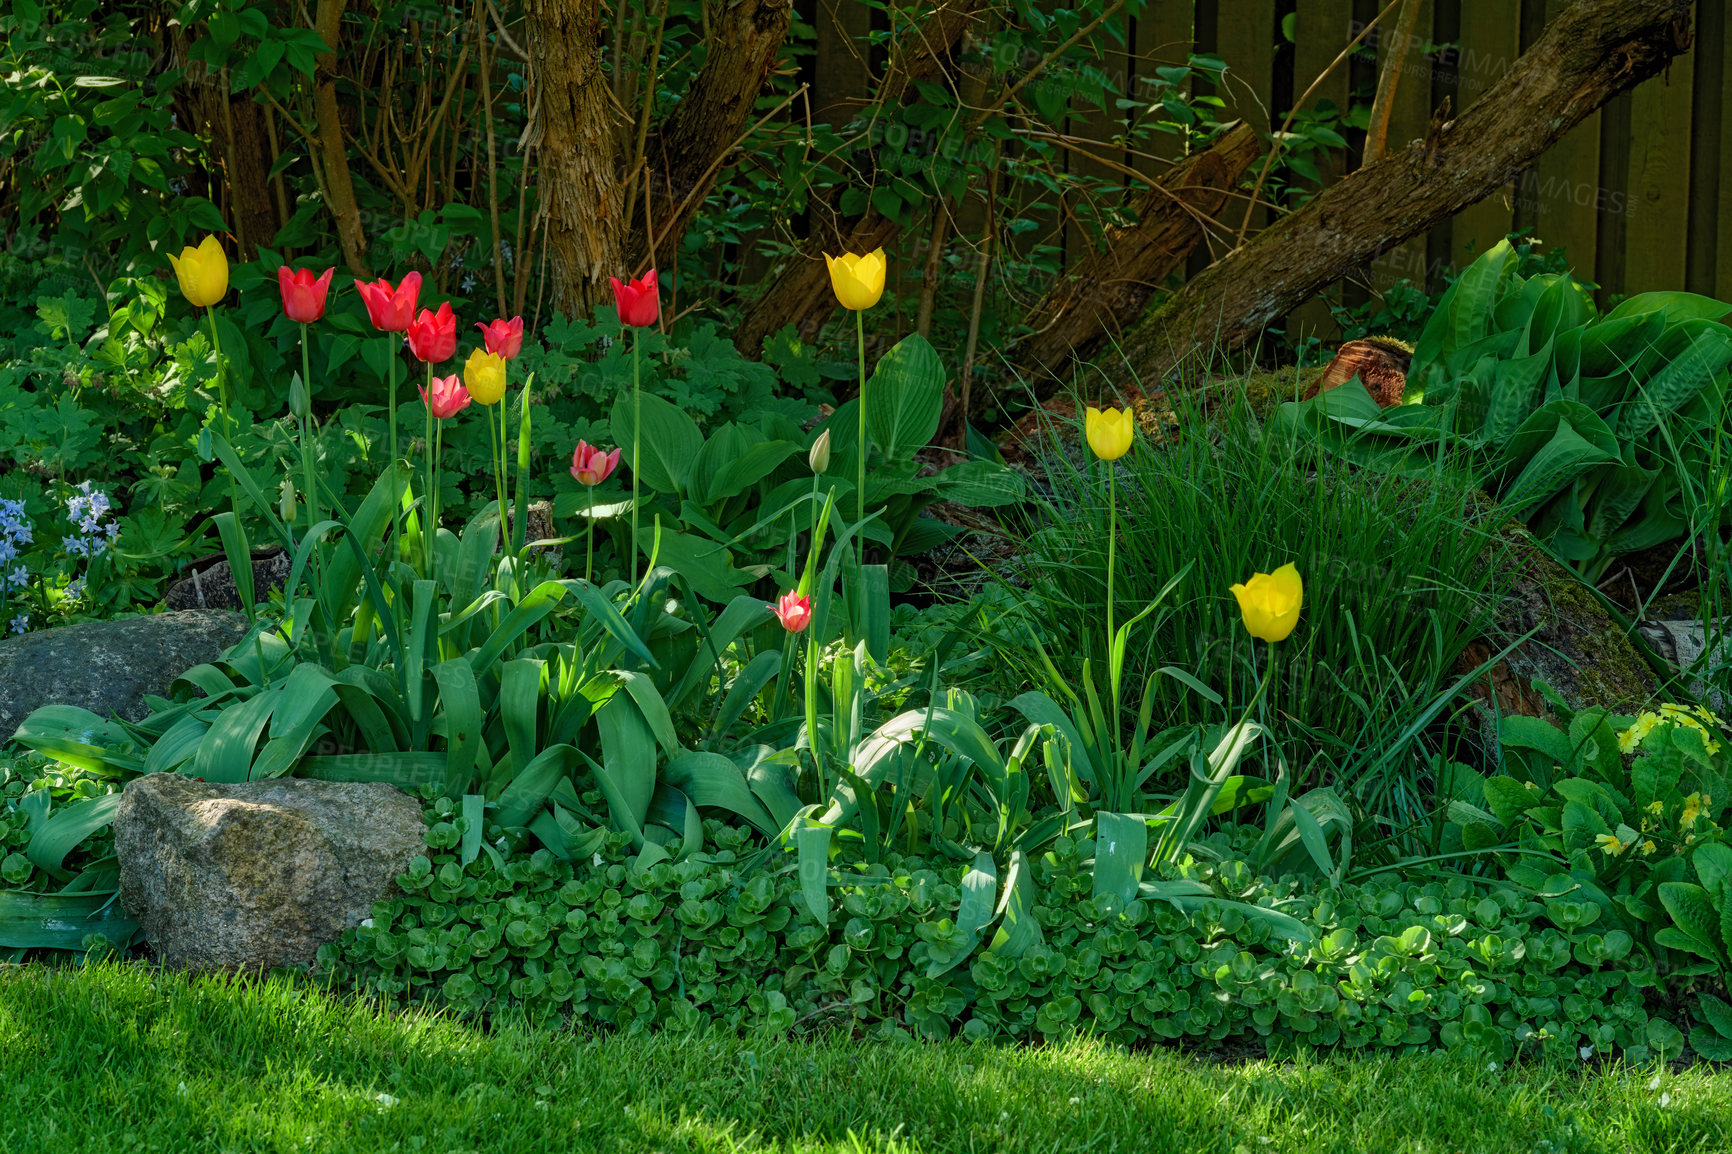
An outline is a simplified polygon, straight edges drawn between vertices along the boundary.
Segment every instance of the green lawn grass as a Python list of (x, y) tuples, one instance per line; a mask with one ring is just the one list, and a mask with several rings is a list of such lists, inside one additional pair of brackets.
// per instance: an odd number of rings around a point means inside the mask
[(334, 1152), (751, 1151), (1358, 1151), (1449, 1152), (1724, 1151), (1732, 1142), (1732, 1074), (1697, 1068), (1673, 1075), (1648, 1069), (1472, 1064), (1446, 1057), (1378, 1057), (1224, 1064), (1176, 1051), (1128, 1052), (1085, 1040), (1041, 1048), (663, 1035), (627, 1039), (503, 1028), (489, 1032), (420, 1014), (383, 1014), (364, 1004), (284, 983), (185, 979), (134, 965), (83, 968), (12, 967), (0, 970), (0, 1148), (8, 1154), (158, 1151)]

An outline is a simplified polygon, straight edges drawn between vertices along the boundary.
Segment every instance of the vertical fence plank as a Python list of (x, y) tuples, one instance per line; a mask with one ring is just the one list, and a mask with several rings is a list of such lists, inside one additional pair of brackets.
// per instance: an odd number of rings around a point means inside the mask
[[(1271, 124), (1274, 44), (1278, 32), (1275, 0), (1233, 0), (1218, 6), (1215, 52), (1228, 64), (1224, 84), (1219, 94), (1226, 104), (1222, 119), (1245, 119), (1260, 133), (1268, 134), (1279, 123)], [(1232, 224), (1235, 234), (1244, 214), (1244, 202), (1234, 199), (1223, 210), (1225, 223)], [(1262, 227), (1269, 221), (1266, 210), (1257, 210), (1252, 217), (1252, 228)]]
[(1625, 264), (1622, 290), (1627, 293), (1683, 287), (1686, 265), (1693, 54), (1684, 54), (1672, 60), (1669, 72), (1644, 82), (1631, 92), (1629, 183), (1629, 212), (1625, 232)]
[(870, 82), (869, 45), (872, 10), (858, 0), (817, 0), (814, 63), (811, 98), (814, 120), (839, 126), (846, 123), (864, 103)]
[[(1067, 152), (1067, 168), (1069, 173), (1123, 189), (1126, 182), (1122, 174), (1095, 158), (1123, 166), (1128, 158), (1122, 141), (1126, 128), (1125, 113), (1115, 107), (1118, 98), (1133, 98), (1135, 85), (1129, 39), (1122, 45), (1104, 36), (1105, 50), (1089, 62), (1103, 71), (1107, 81), (1107, 108), (1103, 109), (1085, 91), (1074, 92), (1071, 102), (1073, 113), (1068, 119), (1067, 135), (1080, 139), (1088, 155), (1073, 151)], [(1123, 198), (1116, 193), (1104, 189), (1095, 195), (1092, 209), (1079, 195), (1077, 203), (1069, 206), (1065, 240), (1067, 266), (1095, 248), (1100, 217)]]
[[(1506, 72), (1518, 55), (1520, 32), (1520, 5), (1463, 0), (1460, 17), (1461, 30), (1457, 65), (1456, 114), (1482, 97), (1487, 89)], [(1453, 228), (1453, 260), (1460, 267), (1509, 233), (1512, 224), (1511, 191), (1507, 186), (1457, 214)]]
[[(1714, 292), (1718, 299), (1732, 302), (1732, 66), (1726, 63), (1722, 54), (1722, 74), (1719, 94), (1721, 121), (1721, 137), (1718, 150), (1719, 167)], [(1722, 39), (1722, 53), (1732, 42), (1732, 18), (1723, 15), (1721, 19)]]
[[(1132, 98), (1146, 103), (1152, 96), (1155, 70), (1163, 66), (1184, 66), (1195, 47), (1195, 8), (1192, 0), (1156, 0), (1147, 4), (1134, 21), (1132, 31)], [(1132, 168), (1146, 175), (1157, 176), (1166, 170), (1165, 161), (1177, 160), (1183, 153), (1183, 139), (1175, 134), (1157, 133), (1140, 143), (1137, 149), (1150, 155), (1133, 158)], [(1165, 115), (1140, 111), (1138, 116)]]
[[(1326, 71), (1356, 33), (1352, 0), (1297, 0), (1294, 87), (1295, 101)], [(1328, 342), (1339, 337), (1339, 329), (1321, 296), (1304, 303), (1289, 314), (1285, 324), (1294, 340), (1315, 335)], [(1318, 108), (1327, 100), (1345, 116), (1350, 107), (1349, 62), (1344, 61), (1320, 83), (1306, 107)], [(1319, 166), (1327, 186), (1346, 172), (1350, 157), (1344, 152), (1332, 152)]]
[[(1528, 209), (1538, 237), (1552, 250), (1562, 246), (1576, 275), (1584, 279), (1594, 279), (1597, 265), (1596, 232), (1601, 203), (1600, 158), (1600, 114), (1597, 109), (1556, 143), (1525, 174), (1517, 195)], [(1546, 0), (1544, 15), (1548, 25), (1569, 5), (1568, 0)]]
[(1697, 5), (1689, 199), (1689, 229), (1685, 289), (1706, 295), (1717, 295), (1726, 284), (1716, 280), (1732, 274), (1720, 248), (1726, 241), (1724, 218), (1732, 190), (1728, 186), (1731, 141), (1727, 136), (1727, 63), (1725, 59), (1728, 14), (1724, 6), (1710, 2)]
[[(1429, 126), (1431, 111), (1431, 63), (1423, 49), (1430, 40), (1434, 5), (1430, 0), (1422, 0), (1413, 37), (1402, 43), (1396, 35), (1395, 13), (1377, 31), (1379, 71), (1390, 64), (1399, 69), (1385, 146), (1385, 156), (1401, 154), (1412, 140), (1423, 139)], [(1379, 291), (1400, 280), (1425, 281), (1427, 242), (1423, 235), (1383, 253), (1371, 265), (1371, 283)]]

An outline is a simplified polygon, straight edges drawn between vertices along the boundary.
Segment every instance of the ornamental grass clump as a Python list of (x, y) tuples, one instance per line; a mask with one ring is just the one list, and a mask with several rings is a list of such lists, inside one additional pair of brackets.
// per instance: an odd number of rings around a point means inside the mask
[[(1477, 503), (1471, 479), (1444, 455), (1399, 476), (1365, 473), (1309, 439), (1277, 436), (1259, 419), (1246, 395), (1230, 392), (1210, 411), (1180, 400), (1178, 435), (1162, 446), (1132, 442), (1110, 468), (1076, 466), (1055, 445), (1042, 458), (1052, 492), (1027, 528), (1024, 577), (1030, 609), (1023, 624), (985, 639), (1038, 685), (1049, 679), (1038, 650), (1051, 654), (1061, 678), (1073, 681), (1085, 661), (1100, 662), (1109, 652), (1099, 626), (1110, 600), (1147, 606), (1176, 574), (1184, 574), (1124, 651), (1124, 677), (1138, 684), (1160, 669), (1180, 670), (1236, 711), (1256, 694), (1263, 674), (1228, 590), (1275, 559), (1304, 574), (1308, 626), (1293, 635), (1258, 719), (1301, 779), (1326, 772), (1372, 795), (1384, 795), (1430, 760), (1414, 743), (1449, 701), (1467, 643), (1487, 630), (1511, 576), (1493, 561), (1501, 549)], [(1157, 678), (1148, 707), (1158, 726), (1207, 723), (1218, 708), (1185, 679)], [(1246, 584), (1252, 612), (1276, 631), (1288, 625), (1261, 608), (1262, 586)], [(1102, 417), (1090, 417), (1091, 442)]]

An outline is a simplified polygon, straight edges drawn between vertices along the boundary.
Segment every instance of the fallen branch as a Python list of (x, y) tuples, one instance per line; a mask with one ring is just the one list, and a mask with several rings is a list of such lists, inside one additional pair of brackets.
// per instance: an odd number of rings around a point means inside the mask
[(1505, 185), (1571, 129), (1615, 95), (1656, 74), (1691, 44), (1690, 0), (1576, 0), (1471, 108), (1452, 121), (1446, 102), (1433, 119), (1426, 138), (1348, 176), (1196, 276), (1130, 329), (1122, 351), (1133, 374), (1150, 383), (1224, 349), (1241, 346), (1316, 292)]
[(1088, 356), (1109, 333), (1117, 335), (1121, 318), (1136, 316), (1165, 278), (1182, 263), (1261, 150), (1257, 132), (1242, 121), (1205, 149), (1181, 161), (1136, 200), (1137, 224), (1107, 231), (1103, 247), (1087, 255), (1033, 307), (1027, 320), (1036, 332), (1013, 347), (1012, 358), (1025, 372), (1055, 381), (1067, 378), (1076, 359)]

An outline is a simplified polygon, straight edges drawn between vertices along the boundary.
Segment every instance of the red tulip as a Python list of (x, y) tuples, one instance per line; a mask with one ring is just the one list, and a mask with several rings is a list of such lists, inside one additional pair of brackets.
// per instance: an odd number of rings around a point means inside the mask
[(800, 633), (809, 625), (812, 615), (810, 598), (791, 590), (779, 596), (778, 601), (769, 607), (786, 630), (791, 633)]
[(324, 315), (329, 285), (335, 268), (328, 269), (316, 279), (310, 269), (292, 270), (285, 265), (278, 268), (277, 274), (284, 313), (290, 320), (304, 324), (318, 321)]
[(610, 282), (615, 296), (618, 315), (623, 324), (635, 327), (646, 327), (656, 324), (659, 311), (659, 301), (655, 270), (651, 269), (644, 277), (622, 284), (618, 277), (610, 277)]
[(381, 332), (403, 332), (407, 330), (414, 316), (422, 278), (420, 272), (407, 273), (395, 289), (383, 278), (374, 283), (354, 282), (366, 306), (373, 326)]
[(407, 327), (408, 342), (413, 355), (424, 363), (437, 364), (451, 358), (456, 351), (457, 337), (457, 321), (448, 302), (441, 304), (437, 313), (424, 309)]
[(442, 420), (453, 416), (468, 406), (472, 400), (458, 373), (447, 377), (431, 379), (431, 397), (427, 388), (419, 388), (423, 399), (430, 409), (433, 417)]
[(483, 332), (486, 350), (507, 360), (516, 357), (521, 349), (523, 333), (522, 317), (513, 317), (509, 322), (499, 318), (488, 324), (476, 322), (476, 327)]
[(610, 452), (605, 452), (580, 440), (573, 454), (571, 473), (574, 478), (588, 487), (599, 484), (612, 474), (620, 459), (620, 450), (616, 448)]

